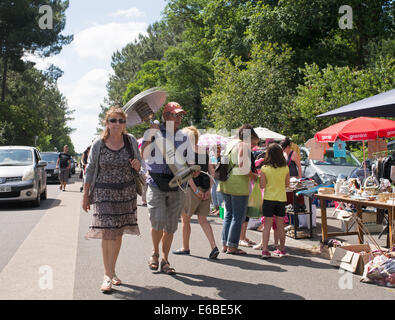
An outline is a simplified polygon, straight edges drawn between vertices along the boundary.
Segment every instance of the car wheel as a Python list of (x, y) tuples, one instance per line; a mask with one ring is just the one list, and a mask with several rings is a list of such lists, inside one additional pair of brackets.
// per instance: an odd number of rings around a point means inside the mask
[(47, 198), (47, 186), (44, 191), (41, 195), (41, 197), (40, 195), (41, 200), (46, 200)]
[[(32, 206), (37, 207), (39, 207), (41, 203), (41, 196), (38, 190), (38, 194), (36, 199), (32, 201)], [(40, 189), (41, 188), (37, 189), (40, 190)]]

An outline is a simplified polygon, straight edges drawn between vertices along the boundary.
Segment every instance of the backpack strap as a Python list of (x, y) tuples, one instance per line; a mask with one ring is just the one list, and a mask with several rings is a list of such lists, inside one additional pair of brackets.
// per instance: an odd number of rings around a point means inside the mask
[(129, 155), (132, 160), (136, 158), (135, 157), (133, 149), (131, 145), (131, 142), (129, 138), (125, 133), (123, 136), (124, 144), (126, 149), (129, 154)]
[(288, 162), (288, 166), (290, 166), (292, 160), (292, 156), (294, 151), (292, 150), (288, 156), (288, 160), (287, 158)]

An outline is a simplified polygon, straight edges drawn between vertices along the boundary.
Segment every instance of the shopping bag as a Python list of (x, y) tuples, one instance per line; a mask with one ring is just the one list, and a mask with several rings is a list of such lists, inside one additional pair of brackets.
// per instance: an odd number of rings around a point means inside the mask
[(247, 216), (251, 218), (258, 218), (262, 216), (262, 195), (259, 184), (259, 178), (255, 183), (249, 196), (248, 203)]

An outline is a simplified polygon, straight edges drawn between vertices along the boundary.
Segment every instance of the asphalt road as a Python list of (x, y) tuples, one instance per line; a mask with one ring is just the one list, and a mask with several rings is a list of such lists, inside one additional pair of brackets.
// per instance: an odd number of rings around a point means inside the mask
[[(287, 237), (286, 245), (290, 256), (265, 260), (260, 259), (260, 252), (246, 247), (247, 256), (237, 256), (221, 253), (216, 261), (209, 260), (210, 247), (195, 217), (192, 220), (191, 255), (187, 256), (170, 255), (169, 260), (178, 273), (173, 277), (148, 269), (147, 263), (151, 250), (150, 226), (147, 208), (139, 206), (138, 219), (141, 235), (137, 236), (125, 235), (117, 265), (117, 274), (123, 281), (122, 285), (114, 289), (112, 294), (103, 294), (99, 291), (103, 275), (100, 240), (88, 240), (84, 238), (90, 223), (91, 216), (81, 210), (81, 194), (79, 190), (81, 183), (76, 174), (65, 192), (61, 192), (56, 184), (48, 186), (48, 200), (44, 201), (40, 208), (34, 209), (21, 205), (0, 205), (0, 288), (0, 299), (12, 300), (16, 299), (109, 300), (267, 300), (273, 299), (286, 300), (364, 300), (375, 299), (394, 300), (395, 290), (370, 284), (360, 283), (360, 277), (338, 269), (330, 265), (328, 261), (306, 250), (318, 244), (319, 224), (319, 214), (317, 218), (317, 234), (313, 240), (295, 240)], [(219, 217), (209, 217), (219, 248), (222, 221)], [(172, 250), (181, 247), (181, 223), (175, 235)], [(259, 242), (260, 232), (248, 230), (248, 238)]]

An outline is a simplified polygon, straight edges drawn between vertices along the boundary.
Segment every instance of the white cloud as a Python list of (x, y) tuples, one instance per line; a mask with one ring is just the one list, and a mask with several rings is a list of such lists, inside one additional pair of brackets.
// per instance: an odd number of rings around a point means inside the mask
[(36, 63), (34, 67), (40, 70), (45, 70), (49, 68), (52, 64), (58, 67), (63, 70), (66, 66), (67, 65), (66, 61), (62, 59), (58, 56), (42, 57), (40, 57), (34, 54), (29, 53), (25, 53), (23, 59), (25, 61), (30, 61)]
[(96, 129), (98, 126), (98, 116), (101, 111), (100, 105), (103, 103), (104, 99), (107, 95), (106, 85), (111, 71), (103, 69), (93, 69), (87, 73), (77, 81), (71, 84), (59, 84), (59, 88), (61, 91), (67, 98), (69, 108), (75, 110), (73, 117), (76, 119), (69, 123), (69, 126), (76, 129), (76, 130), (71, 136), (76, 152), (82, 152), (89, 145), (96, 133)]
[(76, 34), (74, 37), (73, 45), (75, 49), (80, 57), (95, 57), (101, 59), (110, 59), (114, 51), (122, 49), (127, 44), (135, 40), (139, 34), (146, 34), (146, 29), (148, 28), (148, 24), (143, 22), (131, 22), (129, 23), (111, 23), (102, 25), (98, 25), (84, 30)]
[(74, 83), (68, 84), (59, 84), (59, 89), (67, 96), (69, 107), (76, 110), (76, 112), (92, 113), (97, 111), (104, 98), (106, 95), (106, 85), (108, 81), (110, 71), (103, 69), (93, 69), (84, 75), (84, 76)]
[(131, 8), (129, 9), (123, 10), (119, 10), (110, 14), (111, 17), (130, 18), (137, 18), (144, 17), (145, 15), (144, 13), (137, 8)]

